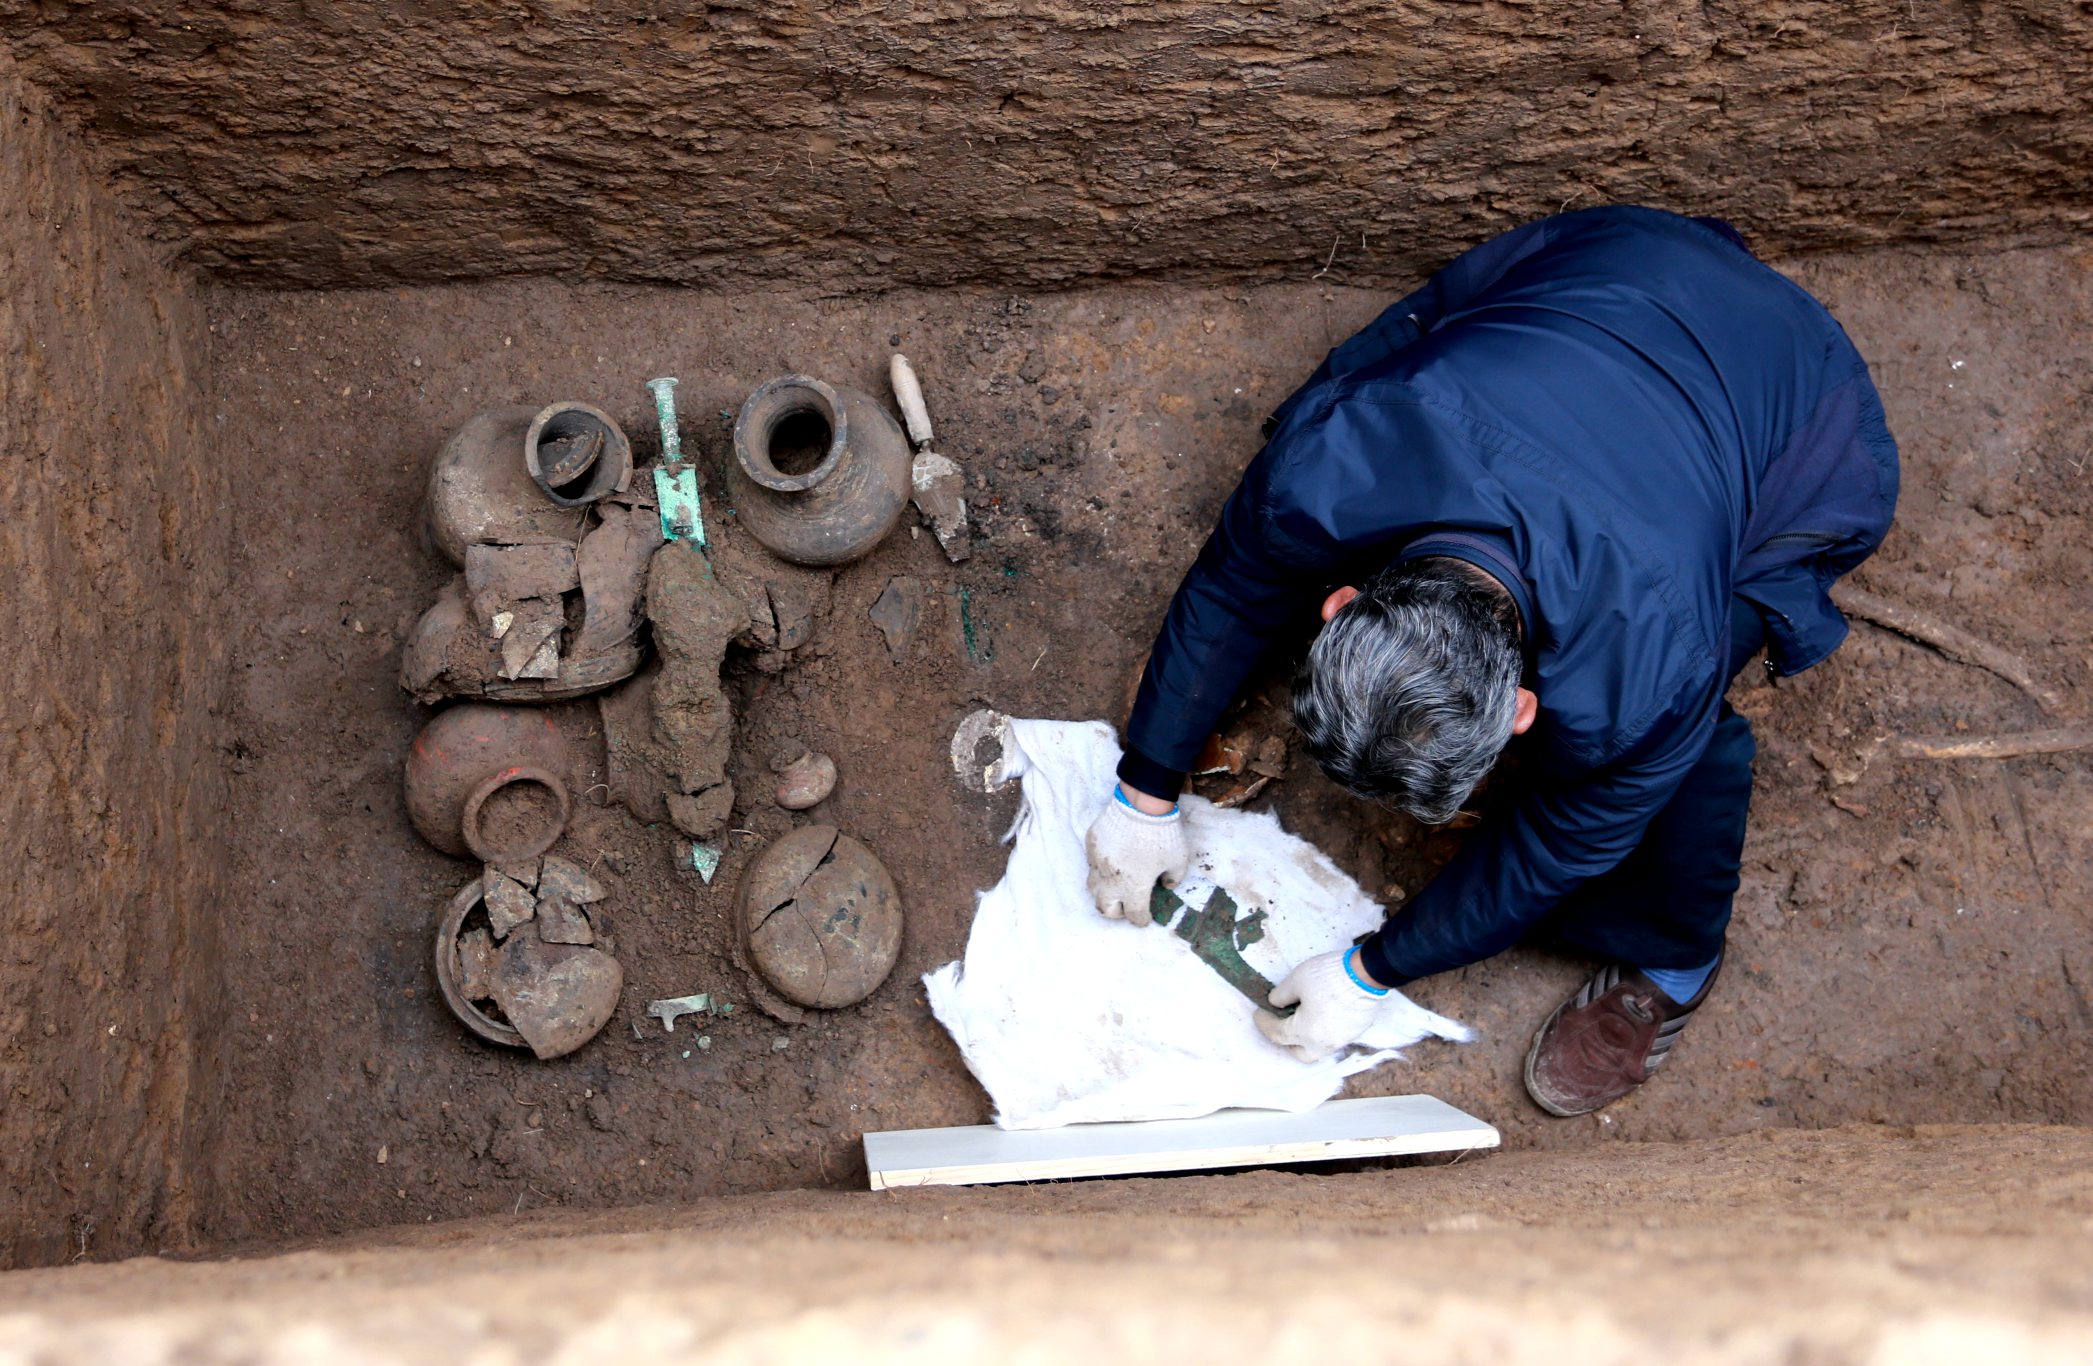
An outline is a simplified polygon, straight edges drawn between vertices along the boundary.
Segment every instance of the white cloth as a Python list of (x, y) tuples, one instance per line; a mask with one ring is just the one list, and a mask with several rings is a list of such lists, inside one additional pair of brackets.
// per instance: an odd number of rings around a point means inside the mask
[[(1100, 916), (1086, 891), (1085, 831), (1111, 796), (1120, 751), (1109, 725), (1012, 719), (1002, 728), (1003, 756), (989, 774), (989, 785), (1020, 778), (1023, 799), (1010, 835), (1011, 853), (1004, 878), (980, 900), (963, 958), (925, 976), (929, 1004), (994, 1102), (996, 1124), (1007, 1129), (1038, 1129), (1073, 1123), (1191, 1117), (1230, 1107), (1307, 1111), (1336, 1093), (1346, 1077), (1400, 1056), (1395, 1050), (1428, 1037), (1467, 1040), (1471, 1031), (1390, 991), (1359, 1052), (1303, 1064), (1263, 1039), (1252, 1024), (1256, 1007), (1160, 922), (1144, 928)], [(1348, 943), (1382, 923), (1383, 911), (1319, 850), (1282, 830), (1273, 814), (1223, 809), (1190, 795), (1182, 801), (1193, 855), (1190, 873), (1177, 889), (1193, 913), (1216, 887), (1226, 889), (1247, 915), (1265, 910), (1264, 938), (1240, 948), (1243, 959), (1274, 983), (1302, 960)]]

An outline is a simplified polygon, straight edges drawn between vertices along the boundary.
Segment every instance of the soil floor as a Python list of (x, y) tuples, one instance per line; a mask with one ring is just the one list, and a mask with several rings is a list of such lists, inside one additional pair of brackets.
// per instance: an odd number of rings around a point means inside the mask
[(2093, 1133), (2080, 1128), (1854, 1126), (1826, 1132), (1777, 1131), (1675, 1144), (1618, 1143), (1583, 1153), (1525, 1152), (1393, 1172), (1265, 1172), (992, 1189), (777, 1193), (697, 1201), (671, 1210), (551, 1211), (366, 1233), (278, 1255), (186, 1264), (152, 1258), (0, 1275), (0, 1332), (14, 1361), (572, 1364), (608, 1361), (1167, 1361), (1536, 1363), (1738, 1362), (1778, 1366), (1958, 1366), (1966, 1362), (2083, 1363), (2093, 1332), (2093, 1293), (2083, 1272), (2093, 1248)]
[[(945, 758), (953, 725), (971, 709), (1114, 721), (1172, 590), (1257, 441), (1260, 419), (1388, 297), (1314, 281), (1244, 290), (1113, 287), (1042, 297), (943, 292), (853, 298), (635, 290), (542, 283), (351, 293), (215, 292), (208, 430), (237, 475), (234, 590), (221, 605), (234, 658), (233, 813), (223, 984), (234, 1026), (199, 1070), (214, 1082), (203, 1239), (211, 1244), (559, 1206), (593, 1208), (862, 1181), (862, 1131), (983, 1122), (988, 1104), (925, 1007), (918, 977), (962, 951), (975, 894), (995, 881), (1014, 798), (963, 794)], [(979, 537), (959, 567), (906, 528), (834, 578), (832, 611), (790, 660), (731, 653), (739, 803), (725, 866), (709, 888), (673, 869), (674, 834), (602, 805), (602, 728), (592, 701), (554, 709), (578, 747), (567, 852), (604, 879), (627, 983), (618, 1017), (596, 1042), (553, 1064), (480, 1044), (442, 1006), (428, 962), (435, 918), (474, 868), (422, 845), (403, 811), (401, 762), (426, 713), (396, 686), (401, 640), (451, 571), (418, 537), (429, 458), (467, 416), (497, 404), (583, 398), (613, 413), (647, 459), (659, 448), (644, 380), (670, 373), (716, 510), (733, 411), (760, 381), (794, 370), (880, 394), (893, 348), (917, 361), (945, 452), (968, 470)], [(1353, 1083), (1354, 1095), (1429, 1090), (1499, 1125), (1513, 1150), (1850, 1122), (2093, 1122), (2093, 757), (1878, 762), (1849, 787), (1829, 778), (1873, 734), (2016, 731), (2058, 723), (2011, 683), (1859, 624), (1844, 650), (1802, 678), (1739, 685), (1762, 746), (1754, 822), (1725, 981), (1659, 1081), (1597, 1119), (1550, 1121), (1524, 1099), (1518, 1069), (1531, 1031), (1588, 968), (1527, 949), (1416, 986), (1417, 999), (1480, 1028), (1480, 1043), (1430, 1046)], [(1899, 529), (1859, 579), (1877, 594), (1932, 611), (2026, 656), (2073, 716), (2092, 710), (2093, 573), (2083, 553), (2093, 529), (2093, 248), (1811, 258), (1791, 271), (1833, 306), (1873, 364), (1907, 463)], [(908, 907), (901, 964), (868, 1002), (788, 1028), (756, 1010), (730, 945), (732, 891), (754, 848), (809, 819), (839, 824), (885, 860)], [(1371, 888), (1418, 888), (1458, 840), (1348, 800), (1299, 757), (1259, 798)], [(769, 760), (798, 743), (832, 754), (842, 779), (827, 803), (798, 817), (771, 804)], [(895, 575), (921, 579), (932, 604), (905, 658), (894, 658), (867, 610)], [(698, 991), (743, 1004), (733, 1016), (665, 1035), (645, 1002)], [(1270, 688), (1239, 725), (1283, 734)]]

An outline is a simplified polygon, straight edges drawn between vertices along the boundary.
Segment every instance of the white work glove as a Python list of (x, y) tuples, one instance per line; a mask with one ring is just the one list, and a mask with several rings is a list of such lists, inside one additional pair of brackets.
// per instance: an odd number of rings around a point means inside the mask
[(1173, 887), (1187, 872), (1191, 856), (1179, 808), (1155, 817), (1135, 810), (1115, 794), (1087, 832), (1086, 845), (1090, 870), (1087, 887), (1101, 915), (1145, 927), (1151, 924), (1151, 897), (1157, 881)]
[(1309, 958), (1294, 968), (1268, 995), (1271, 1006), (1298, 1006), (1291, 1016), (1283, 1017), (1261, 1010), (1254, 1016), (1257, 1027), (1268, 1041), (1291, 1052), (1301, 1062), (1314, 1063), (1357, 1041), (1372, 1025), (1389, 990), (1366, 986), (1355, 959), (1348, 968), (1347, 959), (1358, 951), (1350, 947)]

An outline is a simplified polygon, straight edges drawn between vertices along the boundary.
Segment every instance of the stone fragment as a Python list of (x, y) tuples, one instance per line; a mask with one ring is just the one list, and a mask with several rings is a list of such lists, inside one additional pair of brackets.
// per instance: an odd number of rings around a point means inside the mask
[(783, 808), (796, 811), (810, 808), (828, 797), (836, 784), (837, 770), (832, 758), (817, 752), (809, 752), (802, 755), (783, 769), (775, 793), (775, 801)]
[(949, 561), (956, 563), (969, 559), (968, 516), (964, 495), (964, 475), (953, 461), (935, 452), (926, 450), (916, 453), (912, 463), (912, 500), (923, 523), (929, 526)]
[(909, 576), (898, 576), (891, 580), (870, 609), (870, 618), (881, 630), (892, 658), (896, 663), (909, 659), (925, 611), (927, 596), (921, 581)]

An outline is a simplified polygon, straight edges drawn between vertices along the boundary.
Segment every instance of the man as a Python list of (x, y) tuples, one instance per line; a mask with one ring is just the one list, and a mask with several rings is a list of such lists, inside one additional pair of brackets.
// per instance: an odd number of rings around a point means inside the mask
[(1347, 789), (1436, 825), (1455, 816), (1513, 736), (1525, 735), (1517, 793), (1483, 821), (1440, 875), (1363, 944), (1302, 962), (1270, 995), (1292, 1015), (1259, 1014), (1267, 1038), (1311, 1061), (1355, 1042), (1388, 989), (1491, 956), (1534, 932), (1601, 957), (1607, 965), (1540, 1027), (1525, 1066), (1529, 1092), (1550, 1114), (1586, 1114), (1630, 1092), (1658, 1067), (1716, 980), (1744, 841), (1754, 747), (1749, 725), (1723, 701), (1728, 682), (1763, 646), (1771, 674), (1794, 674), (1826, 658), (1846, 632), (1826, 589), (1875, 550), (1890, 524), (1898, 483), (1897, 453), (1864, 362), (1822, 304), (1754, 258), (1727, 223), (1612, 206), (1534, 222), (1467, 252), (1337, 350), (1267, 423), (1267, 439), (1174, 598), (1137, 694), (1116, 794), (1088, 835), (1092, 892), (1102, 913), (1146, 924), (1153, 884), (1183, 876), (1188, 854), (1175, 798), (1195, 756), (1267, 646), (1315, 611), (1324, 622), (1295, 678), (1293, 710), (1307, 750)]

